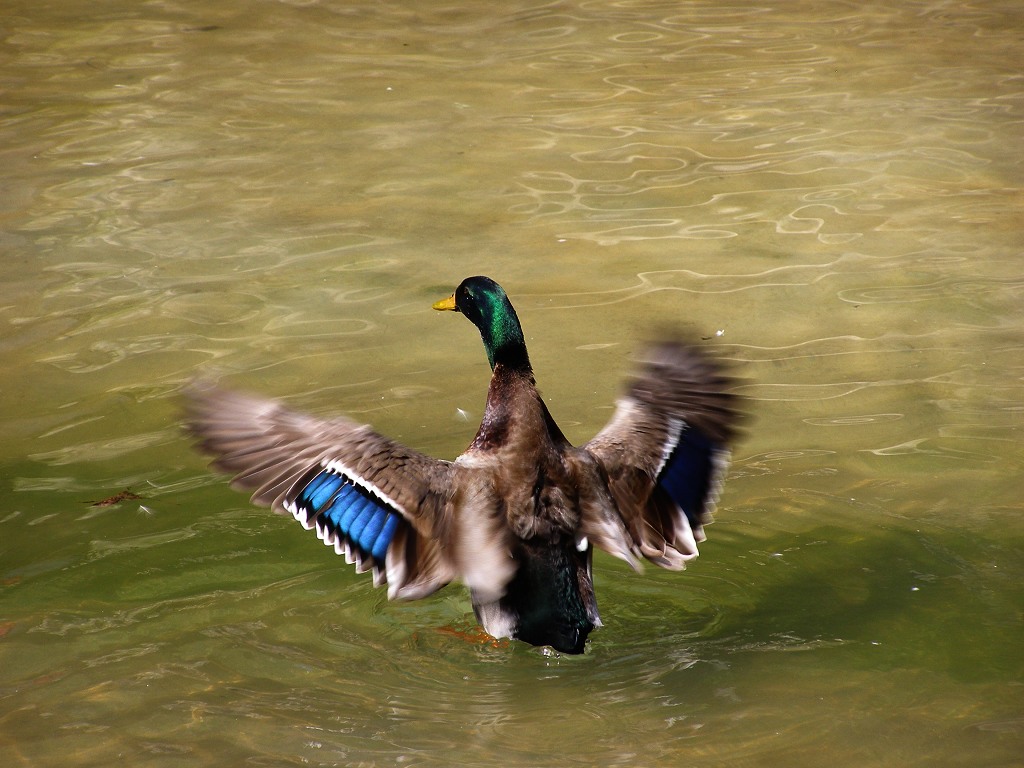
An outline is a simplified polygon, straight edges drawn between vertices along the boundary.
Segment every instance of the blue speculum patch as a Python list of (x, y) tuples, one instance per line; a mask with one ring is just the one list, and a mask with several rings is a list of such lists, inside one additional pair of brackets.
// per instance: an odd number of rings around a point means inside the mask
[(357, 547), (365, 555), (382, 562), (399, 523), (400, 515), (378, 496), (333, 469), (324, 469), (310, 480), (295, 499), (296, 506), (305, 511), (307, 520), (314, 521), (327, 530), (335, 533)]
[(713, 489), (714, 476), (718, 469), (714, 454), (723, 448), (698, 430), (691, 428), (685, 428), (677, 445), (663, 468), (658, 483), (684, 511), (692, 528), (698, 527), (706, 504)]

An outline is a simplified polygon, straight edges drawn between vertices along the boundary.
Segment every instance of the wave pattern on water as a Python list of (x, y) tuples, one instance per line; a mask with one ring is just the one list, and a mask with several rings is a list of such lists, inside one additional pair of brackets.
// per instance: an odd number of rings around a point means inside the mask
[[(1020, 14), (1016, 2), (757, 5), (614, 0), (449, 4), (291, 1), (250, 5), (141, 3), (14, 3), (5, 19), (0, 164), (0, 363), (4, 364), (0, 495), (0, 738), (10, 765), (321, 764), (548, 765), (554, 756), (589, 765), (738, 764), (932, 766), (966, 754), (975, 765), (1018, 761), (1021, 599), (1022, 340)], [(314, 413), (352, 413), (413, 447), (451, 457), (471, 440), (489, 372), (473, 328), (428, 309), (467, 274), (494, 275), (513, 293), (547, 403), (574, 440), (586, 440), (607, 420), (637, 340), (653, 328), (681, 326), (735, 364), (752, 418), (701, 559), (682, 574), (634, 573), (605, 557), (594, 563), (604, 622), (583, 658), (565, 659), (515, 643), (479, 642), (466, 595), (455, 586), (422, 603), (391, 604), (327, 552), (223, 486), (178, 430), (178, 391), (197, 375), (279, 396)]]

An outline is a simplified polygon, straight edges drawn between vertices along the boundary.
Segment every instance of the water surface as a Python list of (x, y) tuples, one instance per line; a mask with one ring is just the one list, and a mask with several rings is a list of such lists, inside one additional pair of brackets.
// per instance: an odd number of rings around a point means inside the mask
[[(1021, 234), (1024, 26), (1016, 2), (727, 5), (649, 1), (466, 3), (15, 3), (9, 3), (0, 56), (0, 324), (0, 463), (0, 745), (9, 765), (302, 765), (959, 766), (1019, 766), (1024, 749), (1022, 422), (1024, 418), (1024, 238)], [(544, 396), (569, 438), (582, 443), (605, 422), (637, 341), (653, 329), (678, 324), (737, 364), (752, 417), (702, 556), (684, 573), (632, 572), (608, 556), (595, 563), (604, 626), (581, 658), (554, 657), (519, 643), (473, 643), (470, 602), (457, 585), (421, 602), (395, 605), (290, 521), (253, 508), (210, 472), (179, 432), (177, 391), (197, 374), (273, 395), (317, 414), (348, 413), (425, 452), (451, 459), (471, 440), (489, 373), (474, 328), (428, 307), (468, 274), (498, 278), (518, 306)], [(141, 497), (95, 506), (124, 490)]]

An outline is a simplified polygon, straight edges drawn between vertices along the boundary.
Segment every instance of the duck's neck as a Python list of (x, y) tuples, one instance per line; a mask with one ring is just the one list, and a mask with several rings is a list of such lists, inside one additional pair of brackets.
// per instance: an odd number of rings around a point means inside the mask
[(527, 375), (532, 379), (532, 368), (525, 345), (504, 345), (492, 350), (488, 349), (488, 357), (491, 368), (493, 372), (499, 365), (513, 372)]
[(499, 364), (507, 369), (521, 373), (533, 374), (520, 322), (513, 308), (507, 302), (501, 311), (493, 312), (479, 327), (480, 332), (492, 372)]
[(476, 450), (484, 451), (497, 450), (519, 445), (526, 435), (529, 443), (534, 446), (536, 439), (528, 436), (537, 434), (544, 409), (535, 388), (533, 375), (529, 368), (513, 369), (499, 361), (495, 366), (489, 385), (483, 417), (477, 434), (471, 447)]

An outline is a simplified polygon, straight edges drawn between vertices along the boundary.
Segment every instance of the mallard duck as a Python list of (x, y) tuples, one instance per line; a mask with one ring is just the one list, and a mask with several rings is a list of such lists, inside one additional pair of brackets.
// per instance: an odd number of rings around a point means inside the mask
[(582, 447), (573, 447), (561, 432), (537, 391), (520, 321), (504, 290), (490, 278), (479, 276), (465, 279), (450, 297), (434, 304), (433, 309), (460, 312), (479, 329), (492, 372), (482, 422), (470, 446), (454, 462), (429, 457), (345, 418), (325, 420), (297, 413), (274, 401), (199, 384), (187, 391), (188, 424), (217, 469), (234, 475), (234, 487), (254, 490), (252, 501), (293, 517), (356, 567), (357, 572), (371, 571), (375, 585), (386, 585), (389, 599), (419, 599), (458, 579), (467, 585), (477, 620), (493, 638), (513, 638), (569, 654), (582, 653), (590, 631), (601, 625), (592, 580), (592, 553), (595, 546), (639, 569), (641, 559), (677, 571), (696, 555), (718, 496), (739, 417), (731, 382), (720, 366), (698, 348), (673, 340), (652, 344), (606, 426)]

